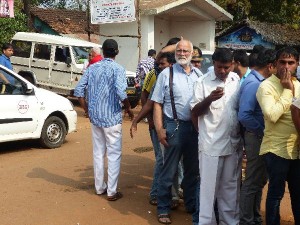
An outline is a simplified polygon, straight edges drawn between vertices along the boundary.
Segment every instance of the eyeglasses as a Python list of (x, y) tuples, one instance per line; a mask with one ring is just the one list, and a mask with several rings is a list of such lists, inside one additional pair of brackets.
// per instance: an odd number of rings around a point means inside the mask
[(192, 52), (190, 50), (180, 49), (176, 49), (176, 53), (181, 54), (179, 53), (188, 54)]

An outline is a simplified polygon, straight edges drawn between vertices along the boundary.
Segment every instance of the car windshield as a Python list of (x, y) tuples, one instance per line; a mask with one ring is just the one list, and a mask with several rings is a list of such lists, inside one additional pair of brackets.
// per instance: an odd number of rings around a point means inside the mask
[(87, 60), (88, 60), (89, 53), (92, 48), (93, 47), (84, 47), (74, 46), (72, 47), (74, 54), (76, 63), (78, 64), (82, 64)]

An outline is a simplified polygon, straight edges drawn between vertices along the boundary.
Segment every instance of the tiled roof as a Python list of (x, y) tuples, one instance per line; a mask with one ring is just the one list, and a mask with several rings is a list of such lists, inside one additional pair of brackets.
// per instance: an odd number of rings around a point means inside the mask
[[(32, 8), (31, 9), (31, 14), (49, 25), (52, 29), (61, 34), (80, 33), (87, 33), (87, 17), (86, 12), (82, 11), (71, 10), (55, 9), (46, 9), (34, 7)], [(99, 25), (96, 25), (90, 24), (90, 28), (91, 32), (95, 34), (99, 34)]]
[(300, 29), (295, 29), (288, 25), (261, 22), (257, 21), (252, 21), (248, 19), (243, 21), (242, 21), (222, 31), (216, 35), (216, 38), (218, 38), (226, 35), (233, 32), (241, 27), (246, 25), (247, 26), (255, 30), (257, 33), (262, 35), (263, 39), (269, 42), (273, 43), (277, 45), (281, 45), (300, 46)]

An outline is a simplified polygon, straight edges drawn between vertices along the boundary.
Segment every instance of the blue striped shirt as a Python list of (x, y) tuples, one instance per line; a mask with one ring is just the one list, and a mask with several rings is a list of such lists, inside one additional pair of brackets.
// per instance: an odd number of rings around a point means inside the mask
[(84, 97), (86, 88), (88, 93), (88, 111), (90, 120), (93, 125), (100, 127), (111, 127), (116, 125), (122, 123), (122, 110), (121, 101), (127, 98), (126, 91), (127, 86), (126, 77), (126, 72), (124, 68), (113, 60), (108, 58), (104, 58), (103, 60), (92, 65), (88, 68), (80, 80), (75, 89), (74, 95), (78, 97)]

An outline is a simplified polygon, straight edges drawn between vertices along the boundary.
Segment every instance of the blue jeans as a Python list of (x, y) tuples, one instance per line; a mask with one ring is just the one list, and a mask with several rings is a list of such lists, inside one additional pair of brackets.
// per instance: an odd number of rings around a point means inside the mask
[(196, 193), (196, 197), (195, 201), (196, 205), (196, 209), (193, 213), (192, 215), (192, 219), (193, 225), (198, 225), (199, 223), (199, 210), (200, 198), (199, 200), (200, 194), (200, 176), (197, 181)]
[(160, 173), (162, 165), (163, 165), (162, 151), (161, 150), (159, 141), (155, 129), (150, 129), (149, 131), (150, 135), (154, 150), (155, 158), (155, 162), (153, 180), (152, 185), (150, 193), (150, 199), (158, 198), (157, 197), (157, 190), (159, 173)]
[(167, 214), (170, 212), (171, 200), (171, 189), (178, 167), (179, 160), (183, 155), (184, 178), (183, 176), (182, 185), (185, 206), (188, 211), (193, 212), (195, 209), (197, 178), (199, 175), (198, 148), (198, 135), (193, 126), (192, 122), (180, 121), (178, 128), (176, 130), (177, 124), (174, 120), (164, 117), (164, 126), (166, 130), (169, 147), (163, 149), (163, 164), (159, 178), (158, 188), (159, 192), (157, 197), (158, 203), (157, 210), (159, 214)]
[(246, 156), (247, 156), (246, 172), (246, 176), (241, 188), (240, 197), (240, 225), (262, 225), (262, 219), (260, 213), (260, 209), (262, 193), (263, 188), (267, 182), (267, 173), (265, 163), (262, 156), (259, 155), (260, 147), (262, 141), (262, 137), (257, 136), (256, 134), (252, 133), (246, 131), (244, 136)]
[(295, 225), (300, 225), (300, 163), (300, 159), (291, 160), (282, 158), (272, 153), (268, 153), (264, 155), (266, 164), (267, 171), (269, 178), (269, 183), (267, 196), (266, 203), (266, 225), (280, 225), (280, 202), (284, 195), (285, 189), (285, 182), (287, 181), (290, 194), (292, 209), (294, 217)]

